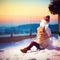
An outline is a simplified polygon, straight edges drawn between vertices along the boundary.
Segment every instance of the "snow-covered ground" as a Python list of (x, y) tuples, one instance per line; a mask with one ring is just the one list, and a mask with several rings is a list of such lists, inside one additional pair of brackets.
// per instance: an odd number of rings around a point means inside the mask
[[(19, 42), (18, 42), (15, 43), (16, 45), (15, 46), (9, 46), (10, 47), (2, 48), (0, 49), (0, 60), (60, 60), (60, 39), (57, 39), (53, 37), (53, 38), (51, 38), (51, 42), (50, 42), (51, 46), (48, 47), (49, 47), (43, 50), (41, 50), (39, 51), (39, 50), (36, 50), (36, 47), (35, 46), (29, 51), (27, 53), (23, 53), (20, 50), (22, 48), (28, 45), (28, 43), (30, 43), (32, 40), (34, 40), (34, 38), (33, 39), (26, 39)], [(14, 43), (13, 44), (14, 44)]]

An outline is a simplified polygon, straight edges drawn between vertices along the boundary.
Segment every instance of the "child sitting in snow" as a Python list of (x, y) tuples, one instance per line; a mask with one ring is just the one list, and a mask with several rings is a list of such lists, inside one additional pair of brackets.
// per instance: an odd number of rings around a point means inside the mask
[(32, 41), (28, 46), (22, 49), (21, 48), (21, 52), (25, 53), (29, 50), (34, 46), (36, 46), (36, 48), (42, 50), (46, 48), (48, 46), (49, 42), (49, 37), (51, 37), (51, 35), (52, 35), (49, 27), (48, 26), (48, 25), (50, 21), (50, 16), (48, 15), (44, 17), (45, 18), (41, 20), (40, 25), (37, 29), (37, 40), (36, 41)]

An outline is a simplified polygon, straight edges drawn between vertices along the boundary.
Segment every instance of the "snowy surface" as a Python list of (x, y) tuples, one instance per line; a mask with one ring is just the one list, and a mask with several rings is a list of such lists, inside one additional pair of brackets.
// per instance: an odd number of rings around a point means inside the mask
[[(15, 43), (16, 44), (16, 46), (10, 46), (10, 47), (2, 48), (2, 49), (0, 49), (0, 60), (60, 60), (60, 39), (57, 39), (53, 37), (53, 38), (51, 38), (51, 42), (50, 42), (51, 46), (48, 47), (49, 47), (43, 50), (41, 50), (39, 51), (39, 50), (36, 50), (36, 47), (34, 45), (33, 48), (29, 51), (27, 53), (22, 53), (20, 50), (22, 48), (28, 45), (29, 42), (30, 43), (32, 41), (32, 39), (25, 39), (25, 40), (18, 42)], [(33, 40), (34, 40), (34, 39)]]

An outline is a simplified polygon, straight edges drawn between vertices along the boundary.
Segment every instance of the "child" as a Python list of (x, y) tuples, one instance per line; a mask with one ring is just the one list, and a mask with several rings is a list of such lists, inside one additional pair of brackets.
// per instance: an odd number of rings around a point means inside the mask
[(45, 18), (41, 20), (40, 25), (37, 29), (37, 41), (33, 41), (26, 47), (22, 49), (21, 48), (21, 52), (25, 53), (29, 50), (34, 46), (36, 46), (36, 48), (42, 50), (46, 48), (48, 46), (49, 42), (49, 37), (51, 37), (51, 32), (48, 26), (48, 25), (50, 21), (50, 16), (48, 15), (44, 17)]

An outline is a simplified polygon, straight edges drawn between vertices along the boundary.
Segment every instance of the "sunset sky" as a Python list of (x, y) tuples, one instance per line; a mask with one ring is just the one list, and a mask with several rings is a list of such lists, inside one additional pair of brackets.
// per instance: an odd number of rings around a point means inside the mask
[(4, 26), (9, 25), (7, 26), (15, 25), (13, 26), (17, 25), (29, 23), (36, 23), (40, 22), (41, 19), (46, 15), (50, 15), (51, 17), (51, 22), (55, 22), (59, 20), (57, 20), (57, 15), (54, 15), (49, 12), (48, 6), (50, 2), (50, 0), (0, 0), (0, 26)]

